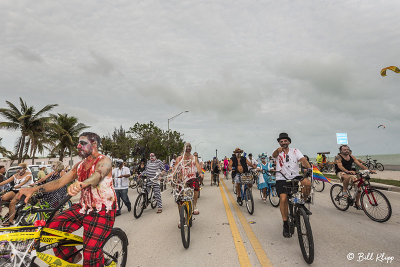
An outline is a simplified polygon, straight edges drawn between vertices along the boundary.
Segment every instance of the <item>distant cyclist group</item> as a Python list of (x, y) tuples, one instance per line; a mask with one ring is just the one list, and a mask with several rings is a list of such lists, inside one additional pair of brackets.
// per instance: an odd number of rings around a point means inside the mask
[[(23, 196), (28, 203), (32, 195), (45, 194), (52, 207), (56, 207), (66, 195), (75, 196), (80, 193), (80, 200), (67, 210), (60, 213), (48, 224), (49, 228), (69, 233), (73, 232), (83, 227), (83, 241), (84, 247), (82, 255), (74, 246), (54, 246), (54, 255), (72, 263), (77, 263), (83, 258), (83, 266), (104, 266), (104, 256), (101, 248), (113, 228), (115, 217), (121, 215), (122, 202), (130, 212), (134, 204), (129, 199), (128, 192), (131, 172), (122, 161), (116, 161), (115, 169), (110, 158), (99, 153), (101, 139), (96, 133), (86, 132), (80, 135), (77, 148), (82, 160), (65, 173), (61, 162), (53, 164), (53, 172), (34, 183), (25, 163), (20, 164), (20, 170), (11, 177), (2, 181), (0, 187), (10, 183), (15, 184), (1, 198), (2, 202), (9, 202), (9, 219), (3, 226), (12, 226), (15, 215), (15, 206)], [(149, 179), (144, 189), (152, 193), (152, 200), (157, 214), (162, 213), (163, 209), (160, 181), (161, 177), (175, 185), (174, 193), (181, 218), (178, 225), (183, 235), (186, 230), (186, 219), (191, 226), (193, 215), (201, 214), (197, 204), (206, 169), (211, 171), (211, 184), (219, 185), (220, 173), (227, 180), (230, 172), (239, 205), (248, 200), (246, 194), (250, 191), (254, 180), (245, 185), (248, 191), (242, 189), (242, 183), (250, 177), (255, 178), (262, 200), (266, 201), (272, 185), (277, 194), (282, 221), (284, 238), (291, 237), (292, 198), (294, 193), (298, 193), (302, 196), (297, 200), (301, 203), (311, 203), (312, 182), (310, 179), (313, 169), (308, 159), (299, 149), (290, 147), (291, 139), (287, 133), (280, 133), (277, 139), (279, 147), (272, 152), (270, 158), (263, 152), (256, 161), (251, 153), (246, 157), (240, 147), (234, 148), (231, 159), (226, 157), (221, 161), (215, 157), (209, 162), (203, 162), (196, 152), (192, 154), (192, 145), (186, 142), (181, 155), (173, 157), (172, 161), (167, 165), (157, 158), (155, 153), (150, 153), (148, 162), (142, 161), (136, 171), (138, 179)], [(344, 199), (349, 197), (348, 188), (358, 178), (354, 169), (355, 165), (364, 170), (368, 169), (352, 155), (347, 145), (341, 145), (335, 160), (335, 172), (343, 184), (342, 195)], [(288, 191), (288, 181), (299, 181), (298, 192)], [(355, 207), (361, 209), (360, 198), (361, 192), (357, 192)], [(182, 220), (182, 206), (189, 215)], [(311, 215), (311, 210), (301, 206), (307, 215)]]

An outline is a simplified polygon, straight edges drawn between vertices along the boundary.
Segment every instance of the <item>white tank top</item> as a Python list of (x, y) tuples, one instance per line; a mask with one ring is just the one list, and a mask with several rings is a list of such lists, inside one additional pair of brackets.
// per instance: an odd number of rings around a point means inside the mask
[(19, 178), (18, 179), (16, 174), (14, 178), (14, 182), (15, 186), (16, 186), (20, 184), (28, 177), (30, 177), (29, 181), (22, 186), (21, 188), (25, 188), (30, 186), (30, 185), (34, 183), (32, 177), (32, 173), (28, 172), (22, 177)]

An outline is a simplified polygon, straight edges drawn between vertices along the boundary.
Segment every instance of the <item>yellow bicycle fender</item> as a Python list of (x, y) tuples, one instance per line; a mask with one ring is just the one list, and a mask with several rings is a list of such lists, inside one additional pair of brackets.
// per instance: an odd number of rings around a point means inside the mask
[(50, 234), (65, 238), (71, 240), (72, 240), (83, 243), (83, 238), (79, 236), (72, 234), (68, 233), (53, 229), (49, 228), (44, 228), (43, 231)]
[(65, 267), (83, 267), (81, 266), (83, 265), (70, 263), (59, 258), (53, 255), (45, 254), (46, 253), (37, 252), (37, 257), (46, 263), (50, 266)]
[(14, 233), (9, 233), (0, 235), (0, 241), (22, 241), (32, 239), (39, 238), (40, 234), (40, 232), (16, 232)]

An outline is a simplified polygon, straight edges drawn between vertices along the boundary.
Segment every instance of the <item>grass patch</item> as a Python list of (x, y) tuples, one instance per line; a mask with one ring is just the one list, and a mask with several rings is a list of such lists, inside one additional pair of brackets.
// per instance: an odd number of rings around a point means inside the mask
[[(400, 181), (396, 180), (383, 179), (375, 178), (371, 178), (369, 182), (378, 183), (389, 185), (396, 186), (400, 187)], [(339, 180), (339, 179), (336, 175), (332, 174), (324, 174), (327, 178), (335, 180)]]

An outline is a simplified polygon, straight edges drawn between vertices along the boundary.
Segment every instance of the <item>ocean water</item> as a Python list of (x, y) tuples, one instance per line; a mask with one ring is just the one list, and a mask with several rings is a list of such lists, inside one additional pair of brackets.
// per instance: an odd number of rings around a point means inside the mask
[[(377, 159), (376, 160), (384, 165), (400, 165), (400, 154), (388, 154), (386, 155), (367, 155), (369, 156), (373, 159)], [(357, 158), (363, 160), (363, 161), (366, 160), (366, 155), (355, 155)], [(335, 155), (330, 154), (328, 158), (328, 161), (333, 161)], [(312, 161), (315, 162), (315, 158), (311, 158)]]

